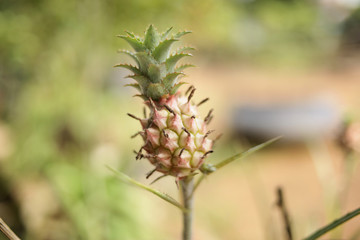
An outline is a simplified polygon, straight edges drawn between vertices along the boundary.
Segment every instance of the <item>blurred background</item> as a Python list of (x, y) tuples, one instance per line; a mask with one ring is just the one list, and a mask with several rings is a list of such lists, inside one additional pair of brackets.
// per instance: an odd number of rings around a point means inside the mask
[[(188, 71), (187, 81), (197, 87), (196, 102), (208, 97), (212, 100), (200, 109), (204, 115), (214, 106), (216, 116), (212, 123), (214, 129), (225, 134), (208, 161), (216, 162), (271, 138), (282, 135), (283, 140), (243, 161), (236, 162), (208, 178), (199, 189), (196, 197), (195, 240), (285, 239), (284, 226), (279, 210), (276, 206), (276, 187), (282, 187), (292, 223), (295, 239), (300, 239), (335, 218), (360, 206), (360, 172), (358, 168), (360, 145), (360, 67), (360, 0), (199, 0), (195, 1), (137, 0), (90, 0), (72, 1), (50, 0), (0, 0), (0, 215), (21, 238), (30, 240), (85, 239), (157, 240), (180, 239), (181, 215), (179, 211), (151, 194), (119, 182), (105, 166), (111, 166), (146, 184), (152, 181), (144, 179), (151, 166), (145, 161), (135, 161), (132, 150), (140, 147), (140, 139), (129, 139), (140, 128), (139, 124), (125, 115), (130, 112), (140, 117), (142, 110), (141, 100), (132, 97), (135, 92), (122, 86), (130, 81), (123, 78), (129, 73), (112, 67), (116, 63), (132, 61), (125, 56), (117, 54), (117, 49), (129, 49), (125, 42), (115, 37), (127, 30), (142, 36), (146, 27), (152, 22), (162, 32), (172, 25), (175, 30), (192, 30), (194, 33), (183, 38), (185, 44), (197, 47), (194, 58), (187, 60), (199, 66)], [(359, 219), (354, 219), (326, 237), (341, 239), (360, 239)], [(178, 194), (173, 178), (165, 178), (152, 186), (177, 198)]]

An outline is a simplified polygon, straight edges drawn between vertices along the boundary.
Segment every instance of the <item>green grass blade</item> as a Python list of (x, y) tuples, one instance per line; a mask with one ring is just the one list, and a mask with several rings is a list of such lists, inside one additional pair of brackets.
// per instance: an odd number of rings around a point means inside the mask
[(275, 138), (274, 138), (264, 143), (258, 145), (249, 149), (244, 152), (239, 153), (218, 163), (214, 165), (216, 169), (219, 169), (232, 162), (235, 160), (239, 159), (244, 158), (260, 150), (278, 140), (282, 137), (280, 136)]
[(335, 228), (349, 220), (355, 217), (360, 214), (360, 208), (357, 209), (351, 212), (336, 220), (322, 228), (317, 231), (308, 237), (303, 240), (314, 240), (325, 234)]
[(283, 136), (279, 136), (279, 137), (274, 138), (266, 142), (249, 149), (247, 151), (240, 153), (237, 154), (220, 162), (219, 163), (214, 165), (210, 164), (211, 166), (215, 168), (214, 171), (211, 171), (207, 173), (203, 173), (199, 179), (196, 182), (194, 186), (193, 193), (198, 188), (200, 184), (205, 178), (207, 176), (224, 166), (234, 161), (235, 160), (244, 158), (260, 150), (278, 140)]
[(118, 178), (119, 179), (123, 182), (133, 185), (134, 185), (143, 189), (154, 194), (164, 200), (179, 208), (181, 210), (185, 212), (188, 210), (185, 208), (178, 202), (170, 196), (157, 190), (143, 184), (133, 179), (125, 174), (114, 169), (108, 166), (107, 167), (108, 169), (115, 173)]

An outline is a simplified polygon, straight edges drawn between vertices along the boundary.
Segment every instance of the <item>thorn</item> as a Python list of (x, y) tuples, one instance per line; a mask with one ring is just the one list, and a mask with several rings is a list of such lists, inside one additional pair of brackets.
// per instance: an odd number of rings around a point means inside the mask
[(192, 84), (187, 90), (185, 93), (186, 96), (194, 87)]
[(189, 97), (188, 98), (188, 103), (189, 103), (194, 94), (194, 93), (196, 90), (196, 88), (193, 88), (190, 93)]
[(210, 98), (206, 98), (204, 99), (200, 102), (197, 104), (197, 108), (198, 107), (208, 101)]
[(157, 172), (157, 168), (154, 168), (154, 169), (147, 173), (146, 175), (146, 179), (148, 179), (156, 170)]
[(169, 136), (165, 131), (165, 129), (162, 129), (162, 131), (163, 135), (167, 138), (169, 138)]
[(213, 153), (213, 150), (211, 150), (207, 152), (200, 158), (203, 159), (209, 154)]
[(135, 138), (137, 136), (142, 132), (140, 131), (131, 136), (131, 138)]
[(128, 117), (129, 115), (130, 117), (140, 121), (141, 119), (132, 114), (128, 113), (127, 112)]
[(191, 135), (189, 131), (184, 127), (181, 128), (188, 134), (189, 137)]
[(149, 98), (149, 101), (151, 105), (155, 110), (156, 108), (155, 104), (151, 98)]
[(185, 149), (186, 148), (182, 148), (178, 156), (180, 158), (182, 154)]
[(211, 109), (207, 115), (204, 121), (207, 122), (208, 122), (211, 117), (211, 115), (213, 111), (213, 109)]
[(145, 108), (144, 106), (143, 111), (144, 118), (147, 118), (147, 114), (146, 107)]
[(209, 135), (215, 131), (216, 130), (210, 130), (205, 134), (204, 138), (208, 137)]
[(137, 153), (136, 160), (138, 160), (142, 158), (143, 158), (143, 154), (140, 152), (143, 150), (143, 146), (142, 146)]
[(151, 185), (161, 179), (167, 176), (167, 175), (164, 174), (164, 175), (158, 177), (149, 184)]
[(168, 105), (164, 104), (164, 107), (171, 113), (175, 116), (176, 114)]

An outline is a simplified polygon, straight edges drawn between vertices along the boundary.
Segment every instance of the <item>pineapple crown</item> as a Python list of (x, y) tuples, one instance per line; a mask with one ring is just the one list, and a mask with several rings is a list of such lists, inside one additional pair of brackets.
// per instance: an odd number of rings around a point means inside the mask
[(169, 37), (172, 27), (160, 34), (153, 25), (150, 25), (145, 32), (144, 38), (139, 37), (130, 32), (126, 31), (127, 35), (121, 35), (117, 36), (128, 42), (135, 51), (134, 53), (126, 50), (119, 50), (119, 52), (129, 55), (136, 63), (137, 67), (129, 64), (119, 64), (114, 67), (121, 67), (130, 70), (133, 74), (126, 77), (134, 79), (136, 83), (125, 85), (136, 88), (142, 94), (136, 95), (146, 99), (150, 98), (155, 101), (159, 101), (163, 95), (174, 95), (180, 86), (186, 83), (184, 82), (179, 82), (180, 77), (184, 75), (183, 70), (189, 67), (194, 67), (190, 64), (186, 64), (176, 67), (179, 60), (187, 56), (193, 56), (186, 51), (195, 49), (190, 47), (183, 47), (172, 53), (170, 53), (172, 45), (181, 37), (192, 32), (188, 31), (182, 31)]

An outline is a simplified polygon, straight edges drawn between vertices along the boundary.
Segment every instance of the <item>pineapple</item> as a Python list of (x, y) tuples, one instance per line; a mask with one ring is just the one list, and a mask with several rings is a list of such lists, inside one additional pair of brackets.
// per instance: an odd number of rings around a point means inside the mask
[(156, 168), (148, 174), (147, 178), (156, 171), (160, 172), (165, 176), (170, 175), (180, 180), (196, 173), (203, 165), (205, 158), (212, 152), (213, 142), (209, 137), (208, 125), (212, 118), (212, 109), (203, 120), (198, 113), (198, 106), (207, 101), (208, 97), (196, 105), (192, 100), (195, 90), (192, 85), (183, 95), (178, 89), (185, 83), (178, 80), (185, 74), (181, 71), (193, 65), (187, 64), (176, 67), (179, 60), (192, 54), (186, 53), (193, 48), (184, 47), (170, 54), (171, 46), (182, 36), (191, 32), (185, 31), (169, 36), (171, 28), (161, 34), (151, 24), (146, 31), (143, 39), (129, 32), (125, 35), (118, 36), (130, 44), (135, 52), (120, 50), (120, 52), (128, 55), (135, 61), (136, 66), (125, 64), (119, 64), (115, 66), (129, 69), (133, 74), (127, 77), (134, 79), (136, 83), (126, 85), (136, 88), (140, 92), (137, 96), (143, 99), (146, 107), (150, 109), (150, 114), (143, 119), (137, 117), (131, 114), (127, 114), (141, 122), (142, 129), (137, 135), (141, 135), (144, 144), (136, 154), (136, 159), (147, 158)]

